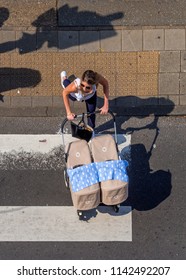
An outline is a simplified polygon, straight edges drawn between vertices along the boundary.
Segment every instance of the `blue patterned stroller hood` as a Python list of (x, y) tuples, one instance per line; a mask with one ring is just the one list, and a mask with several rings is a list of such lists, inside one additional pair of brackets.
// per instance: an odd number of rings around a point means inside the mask
[(71, 168), (67, 169), (67, 172), (72, 186), (72, 190), (73, 192), (77, 192), (92, 185), (103, 181), (112, 180), (119, 180), (124, 182), (128, 182), (128, 176), (126, 170), (127, 165), (128, 167), (128, 162), (125, 160), (113, 160), (109, 161), (101, 162), (96, 162), (85, 165), (75, 168)]

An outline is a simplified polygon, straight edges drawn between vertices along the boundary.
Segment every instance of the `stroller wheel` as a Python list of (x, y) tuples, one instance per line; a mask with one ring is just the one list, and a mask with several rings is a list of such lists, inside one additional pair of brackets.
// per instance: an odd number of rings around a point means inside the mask
[(69, 179), (66, 168), (64, 170), (64, 180), (66, 188), (69, 188)]
[(120, 204), (116, 205), (114, 205), (113, 208), (116, 213), (118, 213), (119, 212)]
[(77, 215), (79, 216), (79, 220), (83, 219), (83, 212), (81, 210), (77, 210)]

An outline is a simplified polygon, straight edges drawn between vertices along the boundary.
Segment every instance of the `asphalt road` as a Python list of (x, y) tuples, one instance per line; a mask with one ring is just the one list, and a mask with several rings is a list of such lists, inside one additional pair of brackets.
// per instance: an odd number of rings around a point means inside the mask
[[(185, 196), (186, 158), (185, 154), (186, 150), (185, 138), (186, 132), (186, 118), (182, 117), (164, 117), (154, 118), (153, 116), (142, 118), (126, 118), (117, 116), (118, 133), (131, 133), (131, 152), (129, 196), (124, 205), (132, 206), (132, 242), (0, 242), (0, 259), (133, 259), (186, 259), (186, 231)], [(6, 206), (27, 205), (37, 206), (50, 205), (48, 206), (61, 205), (68, 206), (72, 205), (70, 194), (64, 187), (63, 175), (62, 170), (15, 170), (0, 170), (0, 206), (8, 205)], [(0, 129), (0, 134), (36, 134), (49, 133), (54, 134), (59, 131), (61, 118), (1, 118)], [(101, 123), (98, 117), (98, 126)], [(110, 126), (109, 120), (106, 125)], [(51, 187), (53, 191), (51, 196)]]

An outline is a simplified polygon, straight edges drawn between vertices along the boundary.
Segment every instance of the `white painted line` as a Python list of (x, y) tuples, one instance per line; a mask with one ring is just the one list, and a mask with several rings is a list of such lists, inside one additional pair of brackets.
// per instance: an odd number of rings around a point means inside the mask
[[(25, 152), (29, 152), (38, 153), (36, 152), (44, 153), (48, 153), (53, 150), (53, 149), (62, 145), (62, 135), (57, 134), (53, 135), (49, 134), (34, 135), (30, 134), (26, 135), (27, 134), (3, 134), (1, 135), (0, 136), (0, 144), (1, 142), (0, 151), (2, 153), (9, 153), (13, 151), (18, 152), (24, 151)], [(118, 145), (120, 149), (122, 149), (130, 145), (131, 136), (130, 135), (126, 135), (118, 134)], [(73, 141), (77, 141), (78, 139), (73, 137), (69, 134), (64, 134), (65, 145), (66, 144)]]
[(58, 146), (62, 145), (62, 137), (59, 135), (30, 135), (32, 134), (27, 135), (23, 134), (24, 135), (18, 134), (17, 135), (9, 134), (7, 135), (0, 135), (0, 141), (1, 145), (0, 152), (3, 153), (11, 153), (12, 151), (17, 152), (22, 152), (20, 151), (35, 153), (39, 152), (42, 153), (48, 153), (53, 149)]
[[(64, 169), (65, 164), (64, 155), (63, 143), (62, 139), (62, 135), (57, 134), (53, 135), (48, 135), (44, 134), (40, 135), (15, 135), (9, 134), (7, 135), (0, 135), (0, 170), (27, 170), (25, 169), (34, 170), (55, 170)], [(130, 148), (131, 136), (127, 135), (117, 134), (118, 142), (118, 148), (122, 159), (127, 159), (130, 165)], [(64, 143), (67, 144), (70, 142), (79, 140), (77, 138), (73, 138), (70, 134), (64, 134)]]
[(127, 206), (128, 207), (121, 206), (119, 213), (116, 214), (110, 206), (99, 206), (97, 209), (97, 213), (96, 217), (91, 217), (88, 221), (80, 221), (77, 215), (75, 208), (70, 206), (54, 206), (46, 207), (48, 206), (27, 207), (15, 206), (17, 207), (9, 206), (0, 206), (0, 241), (71, 241), (69, 242), (78, 241), (132, 241), (132, 213), (131, 207)]

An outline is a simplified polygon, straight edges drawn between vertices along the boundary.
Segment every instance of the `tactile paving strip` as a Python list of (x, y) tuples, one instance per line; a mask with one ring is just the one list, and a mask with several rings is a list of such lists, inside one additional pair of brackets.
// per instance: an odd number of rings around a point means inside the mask
[[(3, 81), (6, 86), (4, 88), (7, 94), (17, 95), (30, 96), (60, 96), (62, 91), (60, 80), (60, 73), (62, 70), (66, 70), (68, 75), (74, 75), (79, 78), (85, 70), (90, 69), (94, 70), (106, 77), (109, 82), (111, 96), (126, 96), (130, 95), (145, 96), (157, 96), (158, 91), (159, 52), (135, 52), (103, 53), (80, 53), (42, 52), (44, 53), (37, 52), (29, 54), (20, 54), (17, 52), (13, 52), (15, 53), (3, 54), (0, 55), (1, 68), (0, 71), (1, 78), (8, 76), (7, 81)], [(98, 89), (98, 95), (104, 95), (100, 86)]]
[(157, 52), (139, 52), (137, 56), (138, 60), (137, 62), (138, 68), (138, 73), (144, 73), (148, 74), (153, 73), (158, 73), (159, 65), (159, 53)]

